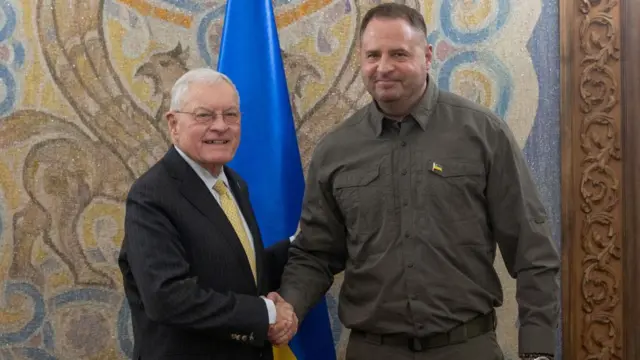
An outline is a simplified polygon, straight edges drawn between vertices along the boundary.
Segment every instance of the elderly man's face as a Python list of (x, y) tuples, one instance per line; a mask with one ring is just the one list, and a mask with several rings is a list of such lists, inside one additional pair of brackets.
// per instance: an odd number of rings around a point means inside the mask
[(214, 83), (192, 83), (184, 97), (182, 107), (177, 111), (172, 111), (167, 115), (170, 134), (175, 144), (192, 159), (211, 172), (216, 176), (222, 166), (232, 160), (239, 144), (240, 134), (240, 115), (237, 95), (232, 87), (224, 81)]

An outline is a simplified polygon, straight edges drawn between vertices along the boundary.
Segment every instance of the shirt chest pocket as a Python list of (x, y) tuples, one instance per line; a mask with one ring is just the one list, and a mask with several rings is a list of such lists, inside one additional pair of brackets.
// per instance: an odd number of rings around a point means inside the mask
[(334, 195), (345, 220), (345, 224), (349, 232), (353, 233), (372, 232), (376, 232), (379, 228), (382, 220), (383, 204), (389, 200), (390, 187), (386, 184), (378, 166), (368, 168), (349, 171), (338, 174), (335, 179), (334, 184)]
[(453, 160), (443, 159), (429, 162), (429, 169), (424, 175), (423, 190), (426, 195), (427, 205), (432, 207), (434, 216), (448, 220), (465, 220), (479, 216), (485, 210), (485, 199), (486, 175), (484, 165), (480, 162)]

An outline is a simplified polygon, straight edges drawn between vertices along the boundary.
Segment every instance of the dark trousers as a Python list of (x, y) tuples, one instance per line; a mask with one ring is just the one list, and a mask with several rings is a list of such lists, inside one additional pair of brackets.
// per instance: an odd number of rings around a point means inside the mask
[(346, 353), (346, 360), (504, 360), (504, 355), (497, 341), (495, 331), (490, 331), (481, 335), (466, 340), (465, 342), (443, 346), (425, 349), (422, 351), (413, 351), (407, 346), (402, 346), (398, 344), (388, 344), (372, 341), (365, 334), (356, 332), (351, 332)]

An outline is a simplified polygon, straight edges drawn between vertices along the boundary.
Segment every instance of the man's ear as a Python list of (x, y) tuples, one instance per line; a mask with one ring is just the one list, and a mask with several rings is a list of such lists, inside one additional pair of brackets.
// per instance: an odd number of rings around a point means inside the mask
[(425, 50), (425, 54), (427, 71), (429, 71), (431, 68), (432, 61), (433, 55), (433, 51), (432, 46), (431, 44), (427, 44)]
[(177, 122), (178, 120), (175, 114), (171, 111), (170, 111), (165, 114), (165, 117), (167, 122), (167, 126), (169, 131), (169, 135), (173, 137), (173, 135), (175, 135), (177, 131)]

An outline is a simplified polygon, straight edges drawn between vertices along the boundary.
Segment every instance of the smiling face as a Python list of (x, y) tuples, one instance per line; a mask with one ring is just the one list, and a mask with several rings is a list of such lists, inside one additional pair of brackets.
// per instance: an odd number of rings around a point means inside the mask
[(232, 86), (222, 80), (214, 83), (208, 82), (195, 82), (191, 83), (185, 95), (179, 110), (170, 111), (167, 115), (168, 125), (173, 143), (189, 157), (213, 174), (217, 176), (222, 166), (232, 160), (238, 147), (240, 138), (240, 118), (238, 98)]
[(360, 51), (361, 74), (367, 90), (383, 109), (388, 108), (400, 108), (405, 109), (421, 97), (426, 86), (427, 76), (431, 61), (431, 47), (426, 43), (425, 36), (422, 32), (414, 28), (405, 20), (401, 18), (373, 18), (366, 27), (362, 35)]

